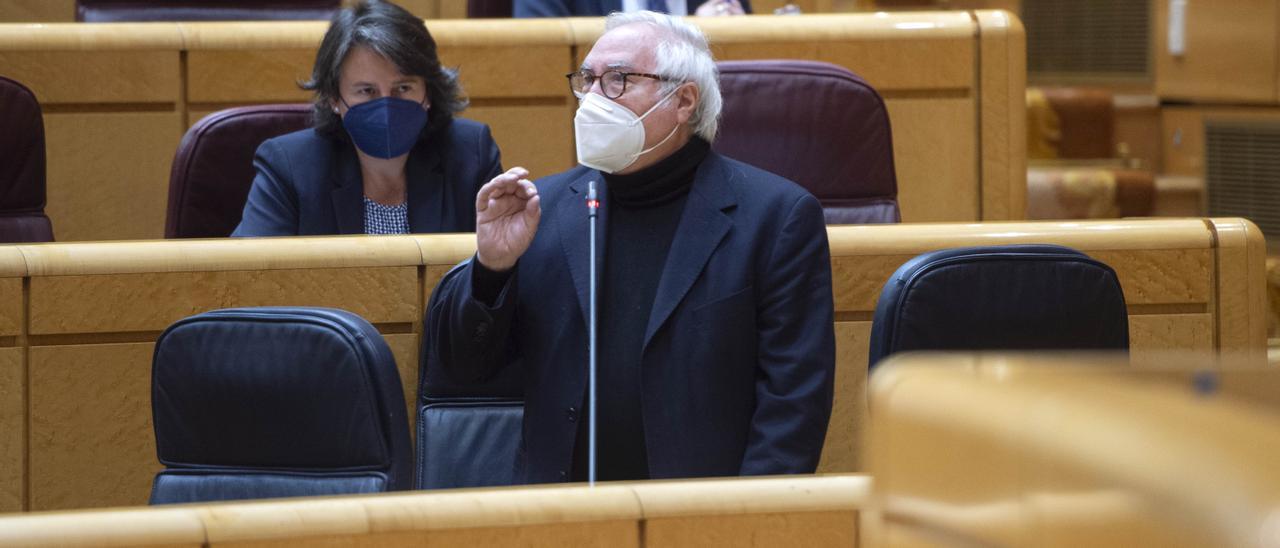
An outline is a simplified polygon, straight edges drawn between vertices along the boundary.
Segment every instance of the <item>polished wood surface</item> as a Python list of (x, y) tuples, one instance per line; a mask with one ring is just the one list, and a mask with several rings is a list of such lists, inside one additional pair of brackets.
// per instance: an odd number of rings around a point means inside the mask
[[(49, 165), (47, 209), (59, 241), (148, 239), (162, 237), (170, 163), (183, 132), (207, 113), (236, 106), (310, 100), (297, 84), (309, 78), (316, 48), (327, 26), (320, 21), (0, 25), (0, 72), (32, 87), (45, 109)], [(863, 76), (884, 96), (892, 123), (901, 210), (907, 222), (1021, 219), (1025, 217), (1025, 152), (1022, 141), (1025, 38), (1020, 22), (1006, 11), (875, 13), (692, 19), (706, 31), (718, 59), (812, 59), (844, 66)], [(601, 17), (528, 20), (432, 20), (428, 24), (445, 66), (456, 67), (472, 105), (462, 116), (490, 124), (507, 166), (524, 165), (538, 178), (575, 165), (572, 121), (575, 105), (562, 75), (575, 68), (604, 28)]]
[(871, 497), (871, 480), (864, 476), (842, 475), (612, 483), (589, 487), (584, 485), (480, 489), (196, 505), (0, 517), (0, 546), (412, 546), (555, 546), (662, 547), (724, 545), (813, 546), (858, 546), (858, 519)]
[(1204, 177), (1205, 173), (1205, 124), (1212, 122), (1256, 122), (1268, 124), (1280, 123), (1280, 107), (1243, 107), (1191, 106), (1166, 106), (1161, 108), (1163, 164), (1164, 172), (1170, 175)]
[(1275, 0), (1237, 0), (1230, 2), (1185, 2), (1185, 53), (1178, 56), (1171, 55), (1168, 48), (1169, 1), (1152, 1), (1155, 38), (1152, 44), (1156, 68), (1156, 93), (1162, 98), (1188, 101), (1230, 103), (1275, 103), (1280, 101), (1280, 91), (1277, 87), (1280, 20), (1280, 11)]
[[(0, 290), (0, 310), (7, 310), (13, 336), (0, 335), (0, 374), (24, 380), (0, 385), (17, 389), (0, 393), (0, 424), (30, 425), (30, 431), (0, 429), (0, 458), (21, 464), (16, 475), (0, 476), (0, 511), (63, 509), (144, 503), (156, 464), (150, 421), (149, 376), (152, 343), (166, 326), (186, 316), (215, 308), (264, 305), (332, 306), (351, 310), (369, 319), (384, 334), (397, 360), (408, 406), (414, 406), (422, 316), (429, 293), (448, 269), (474, 253), (473, 234), (43, 244), (1, 247)], [(836, 313), (836, 399), (819, 470), (826, 473), (862, 471), (858, 443), (866, 421), (865, 385), (871, 321), (882, 285), (896, 268), (918, 253), (939, 248), (1010, 243), (1054, 243), (1075, 247), (1111, 265), (1119, 275), (1128, 302), (1133, 356), (1140, 363), (1156, 362), (1164, 349), (1238, 354), (1261, 362), (1265, 346), (1265, 311), (1262, 236), (1255, 226), (1241, 219), (1172, 219), (1154, 220), (1069, 222), (933, 223), (829, 228)]]
[(1125, 546), (1260, 546), (1274, 543), (1274, 510), (1280, 503), (1280, 477), (1271, 463), (1280, 447), (1280, 369), (1221, 362), (1198, 354), (1168, 355), (1156, 370), (1136, 366), (1121, 357), (1103, 355), (955, 354), (913, 354), (893, 357), (876, 369), (869, 392), (873, 423), (867, 446), (870, 469), (876, 482), (876, 506), (883, 520), (863, 542), (880, 546), (909, 546), (922, 535), (942, 545)]

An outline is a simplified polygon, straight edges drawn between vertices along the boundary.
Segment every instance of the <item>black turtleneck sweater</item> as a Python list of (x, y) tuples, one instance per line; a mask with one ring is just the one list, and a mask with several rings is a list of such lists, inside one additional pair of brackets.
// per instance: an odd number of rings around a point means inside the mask
[[(599, 480), (632, 480), (649, 478), (642, 410), (642, 353), (646, 329), (668, 253), (698, 167), (710, 150), (709, 142), (695, 136), (690, 142), (663, 160), (636, 173), (625, 175), (603, 175), (607, 191), (603, 207), (607, 208), (606, 242), (599, 295), (598, 356), (598, 449), (597, 472)], [(586, 420), (581, 423), (575, 453), (574, 478), (585, 481), (587, 464)]]

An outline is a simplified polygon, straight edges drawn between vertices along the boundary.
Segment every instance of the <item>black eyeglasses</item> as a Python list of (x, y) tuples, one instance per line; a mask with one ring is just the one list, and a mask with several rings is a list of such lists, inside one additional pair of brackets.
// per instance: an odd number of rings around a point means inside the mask
[(601, 91), (606, 98), (616, 99), (625, 93), (628, 77), (634, 76), (648, 78), (665, 82), (667, 78), (654, 74), (609, 70), (598, 76), (588, 70), (582, 70), (566, 74), (571, 90), (576, 96), (581, 97), (588, 93), (598, 79), (601, 85)]

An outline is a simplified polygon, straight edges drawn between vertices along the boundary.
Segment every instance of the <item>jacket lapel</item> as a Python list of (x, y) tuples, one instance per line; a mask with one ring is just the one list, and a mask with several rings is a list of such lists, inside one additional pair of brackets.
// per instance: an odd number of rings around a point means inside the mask
[(734, 222), (724, 211), (736, 205), (736, 197), (730, 179), (733, 175), (718, 154), (711, 152), (699, 168), (675, 233), (659, 283), (646, 330), (642, 349), (646, 348), (656, 332), (669, 317), (701, 274), (710, 257), (730, 230)]
[(597, 277), (603, 273), (604, 246), (607, 222), (607, 192), (599, 171), (589, 170), (585, 175), (569, 184), (570, 192), (567, 200), (562, 201), (555, 213), (559, 229), (561, 242), (575, 287), (583, 319), (589, 319), (589, 291), (590, 287), (589, 254), (590, 221), (586, 204), (586, 199), (589, 181), (596, 181), (597, 197), (601, 204), (596, 222), (596, 255)]
[(445, 183), (443, 173), (438, 167), (440, 163), (440, 155), (438, 149), (431, 147), (423, 147), (421, 141), (407, 159), (406, 176), (409, 232), (414, 233), (438, 233), (444, 230), (446, 200), (443, 195)]
[(338, 234), (364, 234), (364, 211), (362, 178), (357, 157), (351, 144), (344, 142), (339, 144), (340, 150), (336, 156), (337, 160), (333, 174), (334, 190), (330, 193), (336, 220)]

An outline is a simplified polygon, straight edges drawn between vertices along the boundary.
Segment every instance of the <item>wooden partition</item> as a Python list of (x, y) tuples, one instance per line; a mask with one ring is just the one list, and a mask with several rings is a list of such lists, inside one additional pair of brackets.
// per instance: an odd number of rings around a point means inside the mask
[[(58, 241), (162, 238), (169, 170), (176, 147), (185, 129), (210, 112), (239, 105), (307, 101), (310, 96), (296, 85), (310, 76), (315, 50), (326, 28), (325, 22), (257, 22), (249, 23), (0, 24), (0, 73), (30, 85), (45, 108), (49, 167), (49, 211)], [(1025, 191), (1024, 98), (1025, 42), (1021, 25), (1010, 13), (997, 11), (742, 17), (695, 19), (706, 31), (719, 59), (793, 58), (829, 61), (865, 76), (885, 97), (891, 118), (903, 219), (909, 222), (1024, 219)], [(529, 20), (433, 20), (428, 23), (445, 65), (458, 68), (472, 105), (463, 115), (489, 124), (503, 152), (503, 164), (527, 166), (536, 177), (552, 174), (575, 165), (572, 122), (575, 105), (563, 75), (576, 67), (602, 30), (602, 18)]]
[[(268, 305), (330, 306), (351, 310), (372, 322), (386, 336), (399, 365), (408, 406), (415, 397), (422, 314), (429, 292), (448, 269), (474, 252), (473, 235), (425, 235), (392, 237), (353, 237), (47, 244), (0, 247), (0, 376), (0, 507), (0, 511), (43, 510), (142, 504), (158, 468), (150, 419), (149, 378), (153, 343), (164, 328), (183, 317), (214, 308)], [(1243, 219), (1188, 219), (1065, 223), (920, 224), (829, 228), (836, 312), (837, 374), (834, 410), (819, 471), (859, 472), (858, 442), (865, 415), (865, 381), (871, 320), (881, 287), (898, 266), (920, 252), (947, 247), (1038, 242), (1073, 246), (1109, 264), (1118, 271), (1128, 304), (1132, 347), (1136, 360), (1153, 359), (1162, 350), (1241, 354), (1259, 364), (1265, 360), (1264, 243), (1256, 227)]]
[(1101, 355), (1053, 356), (1022, 354), (918, 354), (895, 356), (877, 368), (870, 387), (871, 432), (867, 439), (868, 460), (876, 485), (876, 506), (883, 521), (868, 525), (863, 541), (874, 546), (915, 546), (923, 538), (932, 546), (1275, 546), (1280, 539), (1275, 513), (1280, 506), (1280, 476), (1274, 464), (1280, 441), (1280, 369), (1220, 364), (1210, 356), (1183, 353), (1167, 356), (1159, 368), (1130, 367), (1126, 359)]
[(302, 499), (51, 514), (0, 518), (0, 546), (159, 546), (226, 547), (271, 546), (572, 546), (633, 547), (761, 546), (858, 547), (860, 511), (866, 509), (870, 497), (871, 479), (857, 476), (759, 478), (602, 484), (598, 486), (528, 487)]

